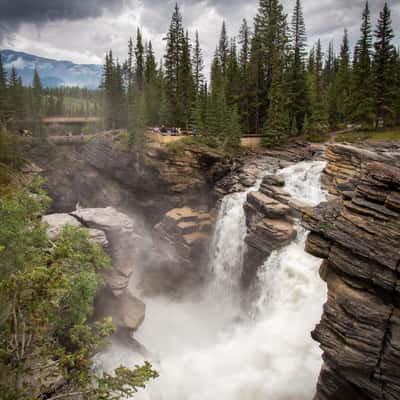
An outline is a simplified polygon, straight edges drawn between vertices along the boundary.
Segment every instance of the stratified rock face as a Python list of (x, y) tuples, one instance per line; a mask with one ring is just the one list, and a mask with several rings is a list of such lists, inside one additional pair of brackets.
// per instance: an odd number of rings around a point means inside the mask
[[(374, 399), (400, 399), (400, 393), (400, 246), (400, 169), (388, 164), (373, 162), (360, 165), (363, 172), (355, 187), (351, 200), (334, 200), (305, 213), (304, 220), (306, 227), (311, 230), (307, 245), (307, 251), (314, 255), (325, 259), (320, 274), (328, 284), (328, 298), (321, 321), (313, 333), (313, 338), (319, 342), (324, 352), (324, 364), (320, 376), (315, 400)], [(369, 159), (376, 157), (368, 154)], [(347, 176), (354, 176), (352, 171)]]
[(245, 287), (251, 282), (258, 268), (269, 256), (273, 251), (282, 247), (290, 243), (296, 236), (296, 231), (293, 224), (293, 210), (288, 204), (290, 196), (283, 188), (284, 184), (284, 180), (278, 176), (267, 175), (264, 179), (258, 192), (250, 192), (245, 203), (246, 222), (248, 229), (248, 234), (246, 238), (246, 243), (248, 247), (244, 261), (244, 273), (243, 280)]
[[(165, 256), (160, 268), (155, 272), (154, 265), (147, 268), (147, 275), (152, 277), (153, 293), (156, 289), (163, 292), (173, 291), (176, 292), (178, 288), (184, 288), (190, 290), (190, 287), (199, 283), (202, 279), (205, 272), (203, 268), (204, 264), (208, 261), (208, 249), (215, 221), (214, 216), (207, 212), (193, 209), (189, 207), (184, 207), (173, 209), (167, 212), (161, 222), (156, 225), (153, 230), (154, 236), (159, 246), (159, 252)], [(158, 288), (153, 284), (158, 281), (160, 284)], [(144, 286), (149, 287), (148, 283)]]
[(330, 146), (326, 152), (327, 166), (322, 177), (322, 183), (329, 192), (334, 195), (345, 194), (351, 194), (355, 189), (360, 179), (365, 164), (371, 162), (398, 163), (399, 159), (398, 154), (381, 149), (379, 152), (349, 145), (336, 144)]

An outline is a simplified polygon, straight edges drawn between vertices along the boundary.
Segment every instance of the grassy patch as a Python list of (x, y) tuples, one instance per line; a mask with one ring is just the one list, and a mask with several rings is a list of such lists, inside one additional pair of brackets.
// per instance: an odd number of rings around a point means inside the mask
[(362, 131), (350, 132), (338, 135), (335, 138), (335, 142), (339, 142), (358, 143), (365, 141), (389, 141), (400, 140), (400, 128), (395, 128), (391, 129), (376, 131)]
[(212, 152), (219, 155), (224, 156), (230, 156), (238, 153), (242, 149), (238, 148), (234, 148), (227, 146), (225, 148), (214, 140), (206, 136), (189, 136), (177, 141), (166, 144), (166, 148), (171, 152), (178, 154), (183, 154), (187, 150), (193, 150), (205, 152)]
[(327, 133), (313, 133), (306, 135), (306, 138), (309, 142), (314, 143), (324, 143), (328, 141), (329, 139), (329, 134)]

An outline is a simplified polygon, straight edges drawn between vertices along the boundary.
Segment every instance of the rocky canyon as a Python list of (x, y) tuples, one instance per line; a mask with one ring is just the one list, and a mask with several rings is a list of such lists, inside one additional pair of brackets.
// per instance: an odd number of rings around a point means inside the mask
[[(246, 154), (233, 158), (189, 147), (178, 153), (154, 147), (141, 154), (125, 150), (111, 138), (103, 138), (72, 148), (59, 149), (46, 164), (32, 154), (39, 171), (47, 180), (46, 187), (53, 200), (51, 214), (44, 217), (50, 237), (55, 241), (61, 225), (70, 224), (85, 227), (94, 241), (101, 244), (111, 257), (113, 266), (104, 276), (106, 285), (97, 298), (95, 318), (110, 314), (117, 329), (111, 350), (98, 356), (99, 369), (114, 367), (119, 363), (131, 364), (142, 358), (154, 360), (161, 373), (160, 382), (139, 395), (139, 399), (158, 399), (163, 390), (171, 400), (180, 398), (177, 389), (189, 399), (197, 399), (192, 392), (197, 385), (211, 386), (212, 391), (200, 389), (202, 399), (221, 398), (233, 400), (245, 398), (298, 399), (332, 400), (357, 399), (400, 399), (400, 379), (398, 372), (400, 341), (398, 287), (400, 259), (400, 147), (397, 143), (360, 145), (295, 143), (285, 150)], [(229, 358), (232, 366), (220, 376), (221, 380), (241, 378), (228, 391), (214, 375), (220, 366), (214, 357)], [(279, 334), (277, 329), (291, 332)], [(303, 367), (300, 377), (295, 373)]]

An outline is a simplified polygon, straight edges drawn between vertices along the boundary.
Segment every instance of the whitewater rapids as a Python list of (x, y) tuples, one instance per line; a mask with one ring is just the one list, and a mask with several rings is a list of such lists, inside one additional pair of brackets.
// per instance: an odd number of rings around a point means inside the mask
[[(139, 400), (308, 400), (312, 398), (321, 364), (321, 353), (317, 344), (312, 341), (310, 333), (322, 315), (322, 306), (326, 299), (326, 288), (318, 274), (321, 261), (303, 251), (308, 232), (298, 225), (298, 236), (290, 245), (272, 254), (259, 271), (257, 284), (261, 286), (261, 295), (254, 302), (252, 311), (241, 308), (239, 283), (245, 248), (246, 225), (243, 207), (247, 196), (247, 192), (226, 196), (221, 206), (210, 254), (210, 273), (215, 277), (199, 298), (175, 303), (163, 297), (144, 299), (147, 307), (145, 322), (135, 335), (136, 339), (146, 347), (151, 355), (150, 360), (161, 376), (134, 397)], [(313, 206), (325, 200), (325, 194), (320, 187), (320, 177), (325, 164), (321, 162), (303, 162), (280, 171), (286, 182), (285, 188), (292, 197)], [(142, 357), (130, 350), (113, 345), (107, 352), (97, 356), (97, 366), (109, 370), (122, 364), (131, 367), (143, 361)], [(252, 190), (258, 190), (260, 182)]]

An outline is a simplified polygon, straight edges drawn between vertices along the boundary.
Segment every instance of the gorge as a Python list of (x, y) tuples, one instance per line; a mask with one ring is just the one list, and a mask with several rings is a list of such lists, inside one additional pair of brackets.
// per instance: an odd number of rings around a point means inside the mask
[[(361, 146), (334, 144), (323, 146), (298, 144), (285, 150), (243, 155), (235, 159), (222, 158), (216, 154), (193, 151), (190, 147), (178, 154), (152, 149), (141, 158), (124, 150), (108, 139), (100, 139), (63, 154), (61, 148), (55, 160), (61, 156), (68, 173), (61, 176), (58, 170), (45, 164), (40, 165), (50, 194), (56, 194), (53, 211), (65, 213), (48, 215), (45, 219), (55, 230), (56, 222), (71, 218), (89, 229), (89, 233), (107, 249), (113, 260), (113, 271), (106, 276), (107, 288), (98, 295), (96, 315), (112, 315), (117, 331), (111, 338), (112, 346), (95, 355), (97, 371), (110, 371), (122, 364), (131, 368), (148, 359), (161, 376), (134, 397), (145, 400), (173, 399), (312, 399), (323, 400), (397, 398), (396, 357), (396, 309), (397, 268), (399, 260), (398, 239), (399, 148), (397, 144)], [(323, 355), (313, 339), (322, 344)], [(392, 397), (380, 397), (389, 392)]]

